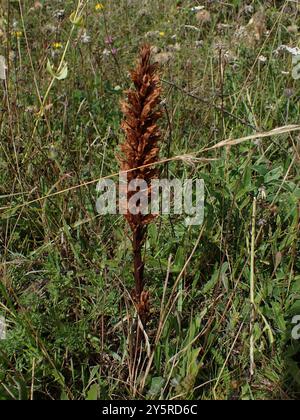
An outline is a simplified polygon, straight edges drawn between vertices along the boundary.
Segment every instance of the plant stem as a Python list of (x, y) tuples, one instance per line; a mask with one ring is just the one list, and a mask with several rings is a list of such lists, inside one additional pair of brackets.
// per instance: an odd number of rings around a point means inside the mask
[(144, 264), (142, 258), (142, 245), (144, 237), (144, 227), (139, 225), (136, 228), (133, 234), (133, 243), (134, 263), (134, 267), (135, 289), (136, 297), (139, 301), (144, 288)]
[(251, 248), (251, 260), (250, 283), (250, 300), (251, 308), (250, 331), (250, 376), (253, 377), (255, 368), (254, 349), (254, 336), (253, 332), (256, 315), (255, 296), (255, 246), (256, 218), (257, 200), (255, 196), (253, 203), (252, 220)]

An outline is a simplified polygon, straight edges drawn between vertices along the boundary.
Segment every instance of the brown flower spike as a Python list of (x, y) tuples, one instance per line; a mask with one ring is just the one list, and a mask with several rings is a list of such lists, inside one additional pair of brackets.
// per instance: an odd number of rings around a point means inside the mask
[(129, 200), (138, 190), (133, 192), (127, 191), (128, 183), (134, 180), (142, 180), (146, 182), (148, 187), (146, 191), (142, 191), (150, 201), (151, 189), (151, 181), (158, 176), (157, 169), (150, 166), (158, 161), (159, 151), (158, 142), (160, 138), (160, 131), (157, 125), (157, 121), (161, 117), (161, 113), (158, 109), (161, 91), (160, 82), (157, 65), (151, 63), (151, 47), (145, 44), (140, 51), (140, 56), (136, 67), (131, 73), (131, 77), (135, 88), (127, 91), (127, 101), (122, 101), (121, 106), (124, 117), (122, 124), (122, 128), (125, 134), (125, 142), (121, 145), (122, 158), (120, 158), (121, 166), (121, 171), (127, 171), (127, 185), (124, 186), (126, 190), (127, 198), (127, 206), (125, 216), (133, 233), (133, 241), (135, 289), (134, 296), (138, 312), (142, 320), (145, 318), (149, 305), (149, 297), (148, 293), (144, 291), (144, 263), (142, 257), (142, 247), (145, 239), (146, 227), (155, 216), (150, 214), (143, 214), (143, 200), (140, 201), (140, 205), (136, 214), (132, 214), (129, 207)]

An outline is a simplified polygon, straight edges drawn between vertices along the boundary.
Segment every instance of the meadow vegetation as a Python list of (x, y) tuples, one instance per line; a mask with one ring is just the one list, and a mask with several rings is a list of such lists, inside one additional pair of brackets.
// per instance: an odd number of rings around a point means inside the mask
[[(46, 1), (13, 0), (0, 2), (0, 80), (1, 84), (0, 137), (0, 317), (6, 321), (6, 338), (0, 341), (0, 399), (273, 399), (298, 399), (300, 389), (300, 342), (291, 338), (293, 316), (300, 314), (299, 203), (300, 130), (291, 126), (299, 123), (300, 81), (292, 77), (293, 66), (291, 48), (299, 47), (300, 5), (295, 1), (276, 1), (116, 0)], [(205, 180), (205, 216), (203, 225), (186, 227), (183, 216), (161, 216), (149, 225), (144, 250), (146, 287), (150, 295), (151, 311), (138, 361), (134, 360), (129, 347), (134, 313), (131, 292), (134, 287), (130, 231), (123, 216), (100, 216), (96, 210), (98, 179), (119, 172), (117, 156), (124, 139), (120, 102), (132, 84), (129, 72), (135, 65), (140, 46), (151, 43), (153, 60), (159, 63), (162, 83), (160, 159), (176, 158), (157, 167), (165, 178)], [(254, 135), (252, 139), (211, 148), (226, 139), (234, 140)], [(288, 127), (265, 137), (259, 135), (280, 127)]]

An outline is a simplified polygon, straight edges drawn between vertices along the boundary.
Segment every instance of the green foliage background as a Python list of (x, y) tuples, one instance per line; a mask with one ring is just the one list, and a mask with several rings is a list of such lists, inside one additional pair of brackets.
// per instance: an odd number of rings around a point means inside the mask
[[(275, 54), (280, 45), (299, 46), (299, 7), (297, 3), (278, 1), (201, 2), (210, 14), (206, 21), (190, 9), (201, 4), (196, 1), (120, 0), (103, 2), (103, 9), (92, 0), (80, 2), (53, 0), (36, 2), (25, 0), (3, 2), (0, 15), (0, 54), (7, 58), (7, 79), (1, 81), (3, 86), (0, 119), (0, 314), (7, 321), (7, 337), (0, 341), (0, 399), (127, 399), (131, 398), (234, 399), (294, 399), (299, 397), (299, 342), (291, 339), (292, 318), (300, 313), (299, 236), (299, 132), (294, 132), (220, 149), (198, 156), (217, 159), (211, 163), (178, 161), (161, 166), (162, 173), (168, 177), (204, 179), (206, 188), (205, 219), (203, 226), (186, 228), (183, 217), (160, 217), (149, 229), (146, 247), (146, 276), (152, 304), (152, 318), (147, 331), (154, 359), (148, 372), (143, 368), (133, 384), (129, 377), (127, 324), (121, 322), (131, 307), (129, 295), (133, 285), (129, 230), (120, 216), (99, 217), (96, 212), (96, 180), (119, 171), (116, 156), (121, 141), (119, 101), (130, 84), (128, 71), (134, 64), (139, 46), (146, 40), (156, 47), (155, 57), (161, 64), (165, 117), (163, 123), (162, 158), (193, 153), (227, 138), (233, 139), (299, 122), (299, 82), (292, 79), (292, 57), (286, 52)], [(257, 196), (255, 263), (257, 316), (254, 325), (256, 374), (249, 378), (250, 308), (249, 298), (252, 203)], [(167, 298), (175, 299), (159, 341), (155, 342), (165, 279), (169, 271)], [(264, 6), (263, 23), (248, 23)], [(198, 239), (199, 243), (186, 268), (181, 272)], [(172, 296), (172, 286), (181, 273), (181, 281)], [(260, 25), (266, 25), (260, 36), (255, 35)], [(244, 37), (237, 36), (244, 26)]]

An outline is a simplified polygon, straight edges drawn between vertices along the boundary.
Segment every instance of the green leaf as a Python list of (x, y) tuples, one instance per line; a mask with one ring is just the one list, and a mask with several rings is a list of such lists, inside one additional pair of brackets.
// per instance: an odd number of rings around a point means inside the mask
[(70, 16), (69, 19), (72, 24), (78, 26), (82, 26), (83, 24), (83, 17), (81, 15), (77, 15), (76, 17), (76, 13), (77, 12), (73, 11)]
[(53, 66), (51, 64), (49, 59), (48, 58), (46, 68), (49, 74), (53, 77), (55, 77), (55, 74), (53, 70)]
[(68, 67), (67, 63), (64, 63), (63, 67), (62, 68), (58, 74), (57, 72), (56, 78), (59, 80), (63, 80), (67, 78), (68, 74)]
[(98, 384), (93, 384), (90, 388), (87, 394), (86, 400), (89, 401), (93, 401), (98, 400), (99, 394), (99, 388)]
[[(221, 271), (219, 267), (217, 267), (210, 281), (205, 285), (203, 289), (203, 293), (206, 294), (212, 290), (216, 285), (219, 279), (220, 278), (224, 280), (225, 278), (226, 273), (228, 269), (228, 264), (226, 261), (222, 266)], [(225, 285), (223, 281), (224, 286), (226, 286), (226, 283)]]
[(69, 398), (66, 392), (63, 390), (61, 394), (60, 399), (60, 400), (64, 401), (62, 400), (69, 400)]
[(184, 257), (185, 255), (185, 251), (183, 247), (181, 246), (180, 245), (177, 249), (177, 251), (174, 259), (174, 263), (172, 268), (172, 272), (175, 273), (180, 273), (184, 265), (185, 261)]
[(60, 71), (56, 72), (54, 71), (54, 67), (50, 62), (48, 58), (46, 68), (49, 74), (54, 78), (58, 80), (63, 80), (67, 78), (68, 74), (68, 67), (67, 63), (64, 63)]
[(273, 181), (277, 181), (282, 177), (283, 173), (283, 169), (282, 167), (278, 167), (273, 170), (267, 173), (264, 178), (266, 184), (271, 182)]
[(149, 395), (151, 396), (155, 396), (159, 395), (161, 391), (164, 384), (164, 378), (160, 377), (153, 377), (151, 382), (151, 386), (149, 391)]

